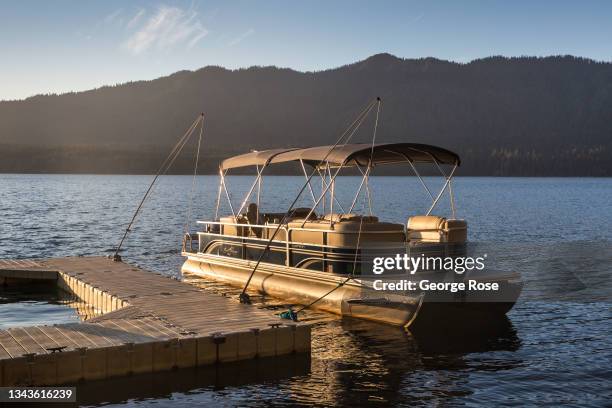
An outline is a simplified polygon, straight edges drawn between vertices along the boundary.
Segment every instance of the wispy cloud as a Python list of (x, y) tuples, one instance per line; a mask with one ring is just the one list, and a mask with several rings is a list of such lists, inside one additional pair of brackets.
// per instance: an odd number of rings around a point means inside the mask
[(420, 14), (414, 17), (411, 22), (414, 23), (416, 23), (423, 19), (424, 15), (425, 15), (424, 13), (420, 13)]
[(108, 24), (112, 24), (116, 22), (121, 22), (121, 18), (123, 11), (124, 10), (120, 8), (109, 14), (104, 18), (104, 23)]
[[(195, 46), (200, 40), (208, 34), (208, 30), (204, 27), (198, 18), (197, 12), (193, 11), (186, 11), (177, 7), (162, 6), (157, 9), (156, 13), (152, 16), (122, 44), (122, 48), (135, 55), (140, 54), (152, 48), (156, 48), (162, 50), (181, 44), (185, 44), (188, 48)], [(132, 24), (132, 28), (139, 24), (139, 20), (145, 15), (144, 10), (142, 14), (138, 13), (132, 19), (130, 23), (138, 17), (138, 19)]]
[(196, 35), (190, 40), (189, 41), (187, 47), (189, 49), (193, 48), (201, 39), (205, 37), (208, 33), (205, 29), (204, 31), (203, 31)]
[(232, 47), (238, 44), (248, 37), (254, 34), (256, 30), (250, 29), (244, 32), (237, 37), (232, 40), (228, 43), (228, 46)]
[(145, 15), (146, 11), (144, 9), (140, 9), (128, 22), (126, 26), (128, 28), (132, 28), (136, 26), (144, 15)]

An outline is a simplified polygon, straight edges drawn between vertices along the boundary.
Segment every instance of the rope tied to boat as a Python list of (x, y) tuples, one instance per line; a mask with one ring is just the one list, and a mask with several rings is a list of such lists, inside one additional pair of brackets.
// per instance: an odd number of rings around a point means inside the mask
[[(339, 145), (343, 145), (347, 144), (373, 108), (376, 102), (380, 103), (380, 98), (376, 98), (369, 103), (360, 113), (357, 117), (341, 135), (326, 153), (323, 158), (313, 170), (289, 207), (288, 211), (282, 217), (270, 238), (267, 241), (266, 245), (257, 260), (239, 296), (240, 303), (250, 304), (250, 297), (246, 292), (249, 285), (265, 254), (270, 250), (271, 244), (282, 226), (286, 224), (288, 217), (304, 191), (310, 185), (310, 181), (317, 172), (318, 166), (325, 162), (334, 149)], [(345, 137), (348, 139), (342, 143)]]
[[(299, 313), (311, 307), (315, 304), (322, 300), (338, 289), (342, 287), (350, 281), (348, 280), (355, 279), (355, 272), (357, 265), (361, 240), (363, 221), (363, 215), (360, 220), (355, 251), (355, 256), (354, 256), (352, 269), (348, 277), (342, 281), (335, 287), (309, 304), (302, 307), (296, 311), (291, 308), (285, 312), (279, 314), (279, 318), (288, 319), (297, 322)], [(366, 178), (369, 171), (372, 166), (373, 160), (374, 149), (376, 137), (381, 104), (380, 98), (377, 98), (378, 103), (374, 128), (371, 149), (368, 165), (368, 169), (366, 173)], [(371, 202), (370, 195), (367, 193), (368, 205), (371, 215)], [(363, 210), (365, 208), (365, 200), (366, 196), (364, 196)]]
[[(187, 234), (189, 231), (189, 226), (191, 222), (194, 192), (195, 192), (196, 180), (198, 169), (200, 154), (201, 145), (203, 133), (204, 125), (204, 121), (202, 120), (200, 128), (197, 146), (196, 151), (196, 156), (194, 162), (194, 169), (191, 188), (187, 213), (186, 215), (185, 228), (184, 232)], [(200, 116), (203, 117), (203, 114)]]
[[(114, 261), (120, 262), (122, 259), (119, 253), (124, 242), (127, 237), (145, 202), (151, 195), (155, 184), (159, 177), (166, 174), (168, 170), (169, 170), (199, 124), (203, 127), (203, 123), (204, 113), (201, 113), (194, 121), (184, 134), (181, 136), (168, 155), (161, 164), (135, 211), (119, 243), (115, 249), (112, 259)], [(202, 129), (200, 132), (200, 140), (201, 142)], [(198, 160), (199, 158), (199, 143), (198, 145)], [(196, 170), (197, 168), (197, 158), (196, 160)]]

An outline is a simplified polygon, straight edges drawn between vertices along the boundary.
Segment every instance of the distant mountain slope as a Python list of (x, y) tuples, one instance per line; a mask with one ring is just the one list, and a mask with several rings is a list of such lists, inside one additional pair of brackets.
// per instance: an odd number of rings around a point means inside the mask
[[(77, 93), (35, 96), (22, 101), (0, 102), (0, 171), (101, 172), (150, 172), (200, 111), (206, 114), (204, 168), (213, 172), (222, 156), (257, 148), (326, 144), (332, 142), (363, 106), (376, 95), (384, 99), (378, 136), (380, 141), (411, 141), (438, 144), (458, 152), (464, 159), (460, 175), (583, 175), (612, 176), (612, 65), (574, 57), (518, 58), (493, 57), (462, 64), (432, 59), (400, 59), (388, 54), (379, 54), (357, 63), (326, 71), (306, 73), (272, 67), (257, 67), (232, 71), (217, 67), (206, 67), (194, 72), (182, 71), (156, 80), (135, 82)], [(369, 140), (370, 133), (364, 129), (355, 141)], [(184, 159), (176, 169), (187, 171), (188, 162)]]

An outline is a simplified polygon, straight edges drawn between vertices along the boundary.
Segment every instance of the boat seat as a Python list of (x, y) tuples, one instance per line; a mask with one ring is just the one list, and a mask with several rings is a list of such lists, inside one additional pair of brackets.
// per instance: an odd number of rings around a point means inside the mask
[[(245, 216), (241, 215), (236, 216), (230, 216), (220, 217), (219, 221), (221, 222), (220, 228), (220, 232), (222, 235), (239, 236), (247, 236), (249, 228), (248, 225), (248, 221)], [(228, 225), (226, 224), (245, 224), (245, 226)]]
[[(262, 214), (264, 220), (267, 227), (262, 232), (261, 238), (270, 239), (274, 233), (275, 228), (286, 214), (288, 214), (285, 220), (287, 224), (295, 220), (304, 219), (310, 212), (312, 208), (303, 208), (299, 207), (292, 210), (288, 213), (268, 213)], [(276, 233), (274, 240), (285, 241), (286, 239), (285, 227)], [(313, 211), (309, 218), (309, 219), (313, 220), (317, 218), (317, 214)]]
[(326, 214), (323, 218), (323, 220), (337, 222), (378, 222), (378, 217), (374, 216), (364, 216), (356, 214), (340, 214), (334, 213), (332, 214)]
[[(302, 219), (306, 218), (311, 211), (312, 210), (311, 208), (303, 207), (298, 207), (300, 208), (295, 208), (290, 211), (289, 214), (289, 219), (295, 218), (298, 219)], [(315, 219), (318, 217), (317, 216), (314, 210), (312, 212), (309, 217), (309, 219)]]
[(289, 228), (291, 228), (291, 242), (319, 245), (327, 245), (337, 247), (353, 247), (357, 244), (360, 228), (361, 230), (361, 235), (359, 239), (359, 243), (362, 247), (371, 244), (377, 245), (392, 242), (392, 243), (405, 242), (405, 237), (404, 226), (400, 224), (374, 221), (360, 222), (358, 217), (348, 221), (343, 221), (330, 225), (330, 221), (325, 219), (313, 220), (309, 220), (304, 223), (304, 220), (295, 220), (289, 223)]
[[(289, 221), (293, 219), (304, 219), (308, 214), (311, 210), (311, 208), (295, 208), (289, 212), (289, 215), (285, 221)], [(263, 221), (269, 224), (278, 224), (285, 215), (287, 213), (262, 213)], [(316, 219), (317, 217), (316, 213), (313, 211), (309, 219)]]
[(440, 243), (444, 242), (449, 243), (462, 243), (467, 241), (467, 221), (458, 219), (447, 219), (443, 217), (428, 215), (423, 216), (413, 216), (408, 219), (407, 228), (407, 237), (409, 241), (422, 242)]

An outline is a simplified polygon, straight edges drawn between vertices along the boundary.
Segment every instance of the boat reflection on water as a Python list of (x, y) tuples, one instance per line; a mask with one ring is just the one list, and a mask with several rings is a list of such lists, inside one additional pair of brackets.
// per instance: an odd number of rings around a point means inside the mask
[(444, 331), (436, 327), (414, 327), (411, 334), (417, 343), (421, 352), (427, 354), (455, 353), (461, 354), (497, 351), (515, 351), (520, 348), (521, 342), (513, 325), (507, 316), (502, 316), (484, 323), (480, 321), (478, 324), (466, 325), (465, 321), (459, 322), (455, 325), (449, 324)]
[[(475, 391), (469, 384), (469, 374), (474, 371), (505, 371), (521, 366), (523, 362), (513, 353), (509, 353), (502, 358), (492, 356), (490, 352), (515, 352), (521, 347), (521, 342), (511, 321), (505, 316), (500, 316), (496, 319), (453, 320), (449, 318), (441, 325), (417, 325), (407, 330), (400, 327), (360, 319), (343, 317), (313, 309), (305, 311), (299, 320), (313, 325), (312, 338), (312, 363), (309, 374), (296, 379), (283, 379), (281, 388), (286, 392), (279, 400), (291, 404), (356, 406), (377, 402), (387, 405), (430, 402), (448, 402), (459, 396), (469, 396)], [(231, 285), (200, 277), (192, 277), (187, 281), (196, 286), (235, 298), (240, 291)], [(263, 295), (253, 298), (255, 307), (278, 311), (283, 311), (293, 306), (273, 297)]]
[(351, 318), (324, 320), (317, 313), (313, 333), (313, 356), (297, 355), (178, 370), (152, 375), (140, 375), (113, 380), (97, 381), (79, 384), (77, 394), (80, 405), (105, 405), (111, 403), (125, 403), (136, 406), (169, 400), (201, 404), (265, 406), (272, 400), (279, 404), (298, 405), (318, 405), (359, 406), (374, 402), (386, 405), (414, 403), (446, 403), (458, 397), (472, 394), (475, 390), (467, 386), (471, 370), (509, 370), (522, 364), (521, 360), (499, 360), (473, 359), (468, 355), (496, 351), (515, 351), (522, 345), (509, 319), (501, 319), (492, 324), (466, 330), (409, 332), (393, 326)]
[[(449, 402), (460, 396), (468, 396), (475, 391), (468, 385), (470, 374), (473, 370), (510, 370), (523, 364), (520, 360), (475, 358), (470, 355), (495, 351), (517, 351), (522, 345), (511, 322), (505, 317), (487, 324), (479, 323), (477, 327), (467, 328), (463, 325), (451, 330), (426, 329), (410, 332), (389, 325), (348, 318), (323, 325), (314, 331), (312, 378), (328, 378), (321, 386), (325, 387), (325, 392), (319, 392), (318, 397), (330, 396), (324, 403), (357, 406), (375, 402), (390, 405), (428, 402), (435, 404)], [(323, 373), (335, 373), (331, 377)]]

